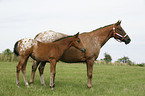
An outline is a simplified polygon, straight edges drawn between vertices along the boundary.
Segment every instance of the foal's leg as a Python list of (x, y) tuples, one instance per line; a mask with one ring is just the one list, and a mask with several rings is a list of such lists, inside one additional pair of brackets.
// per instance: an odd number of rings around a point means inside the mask
[(32, 70), (31, 77), (30, 84), (33, 84), (35, 76), (35, 73), (38, 66), (40, 62), (39, 62), (35, 60), (32, 66)]
[(92, 87), (91, 83), (92, 79), (93, 67), (94, 62), (94, 58), (87, 60), (87, 71), (88, 81), (88, 85), (87, 83), (88, 88), (91, 88)]
[(24, 81), (26, 86), (29, 87), (29, 85), (27, 81), (25, 73), (26, 71), (26, 67), (28, 58), (26, 58), (24, 63), (23, 64), (21, 69), (23, 74)]
[(55, 86), (54, 79), (55, 81), (56, 68), (56, 61), (57, 60), (53, 59), (51, 60), (50, 61), (50, 70), (51, 74), (50, 77), (50, 88), (53, 90)]
[(46, 62), (41, 62), (39, 67), (40, 79), (42, 85), (46, 86), (45, 83), (43, 74), (45, 65), (46, 65)]
[(19, 74), (22, 67), (28, 57), (26, 57), (20, 56), (20, 60), (17, 66), (16, 67), (16, 83), (19, 88)]

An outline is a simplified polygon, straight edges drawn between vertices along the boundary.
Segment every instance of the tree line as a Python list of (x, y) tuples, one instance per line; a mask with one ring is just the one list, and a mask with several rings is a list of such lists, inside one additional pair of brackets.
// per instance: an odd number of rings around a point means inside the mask
[[(137, 64), (136, 64), (129, 59), (130, 58), (125, 56), (121, 58), (120, 58), (116, 61), (114, 62), (116, 63), (120, 63), (127, 64), (133, 66), (134, 65), (141, 66), (145, 66), (145, 63)], [(106, 53), (104, 53), (104, 58), (100, 60), (106, 62), (107, 64), (112, 62), (112, 58), (110, 54)]]
[[(133, 62), (129, 59), (130, 58), (125, 56), (123, 57), (118, 59), (116, 62), (125, 63), (129, 63)], [(107, 62), (106, 63), (112, 62), (112, 58), (110, 54), (104, 53), (104, 58), (100, 60)]]
[[(12, 62), (15, 61), (19, 61), (19, 56), (17, 56), (13, 53), (15, 52), (13, 52), (9, 49), (4, 50), (1, 54), (0, 52), (0, 61), (8, 61)], [(31, 61), (32, 61), (32, 59), (28, 60)]]
[[(15, 55), (14, 54), (10, 49), (8, 49), (4, 50), (1, 54), (0, 52), (0, 61), (12, 61), (10, 62), (14, 61), (18, 61), (19, 59), (19, 57)], [(129, 59), (130, 58), (125, 56), (121, 58), (120, 58), (116, 61), (114, 62), (117, 63), (125, 64), (133, 66), (134, 65), (141, 66), (145, 66), (145, 63), (137, 64), (136, 64)], [(110, 54), (106, 53), (104, 53), (104, 58), (99, 60), (100, 61), (105, 62), (107, 64), (111, 64), (112, 62), (112, 58)], [(32, 61), (32, 59), (28, 60), (31, 61)]]

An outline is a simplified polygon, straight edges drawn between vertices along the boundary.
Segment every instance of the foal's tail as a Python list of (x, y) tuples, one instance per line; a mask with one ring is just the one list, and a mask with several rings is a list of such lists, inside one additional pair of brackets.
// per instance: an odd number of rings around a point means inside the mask
[(14, 46), (14, 51), (15, 55), (19, 56), (18, 47), (18, 45), (19, 41), (17, 41)]

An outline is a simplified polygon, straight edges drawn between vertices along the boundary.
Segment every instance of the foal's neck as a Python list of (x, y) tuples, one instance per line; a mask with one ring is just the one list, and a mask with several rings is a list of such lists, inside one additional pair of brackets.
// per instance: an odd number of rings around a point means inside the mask
[(69, 38), (66, 39), (66, 38), (53, 43), (57, 44), (56, 45), (61, 47), (61, 49), (65, 50), (69, 48), (72, 41), (73, 41), (73, 37), (69, 37)]

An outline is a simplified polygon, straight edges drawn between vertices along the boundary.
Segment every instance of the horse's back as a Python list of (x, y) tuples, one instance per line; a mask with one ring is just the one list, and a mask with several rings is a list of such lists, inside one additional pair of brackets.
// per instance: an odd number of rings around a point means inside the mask
[(36, 35), (35, 40), (42, 42), (52, 42), (63, 37), (69, 36), (68, 35), (57, 32), (50, 30), (48, 31), (42, 32)]

